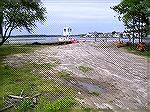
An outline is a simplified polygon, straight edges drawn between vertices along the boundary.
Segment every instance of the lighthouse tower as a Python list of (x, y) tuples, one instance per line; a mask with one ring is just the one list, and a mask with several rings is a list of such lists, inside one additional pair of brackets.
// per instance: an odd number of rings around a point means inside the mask
[(71, 34), (72, 36), (71, 31), (72, 31), (71, 27), (66, 27), (64, 28), (63, 29), (63, 36), (69, 37)]

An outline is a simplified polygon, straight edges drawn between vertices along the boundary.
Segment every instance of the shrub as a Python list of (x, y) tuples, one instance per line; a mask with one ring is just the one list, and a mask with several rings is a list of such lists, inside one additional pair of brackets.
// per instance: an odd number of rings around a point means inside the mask
[(137, 44), (137, 50), (138, 50), (142, 52), (146, 50), (146, 46), (145, 43), (141, 42), (142, 43)]

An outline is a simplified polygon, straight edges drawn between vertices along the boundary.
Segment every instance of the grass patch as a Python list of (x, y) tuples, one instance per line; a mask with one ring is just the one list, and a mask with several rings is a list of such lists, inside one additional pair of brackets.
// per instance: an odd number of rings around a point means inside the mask
[[(62, 98), (55, 100), (57, 101), (51, 102), (44, 98), (41, 98), (38, 105), (36, 107), (35, 111), (38, 112), (106, 112), (98, 109), (90, 108), (88, 108), (79, 106), (80, 104), (72, 97), (64, 97)], [(114, 112), (110, 110), (109, 112)]]
[(97, 92), (91, 92), (90, 94), (94, 95), (95, 96), (99, 96), (101, 94)]
[(43, 43), (35, 42), (31, 44), (33, 45), (57, 45), (55, 46), (62, 45), (71, 44), (71, 41), (63, 41), (61, 42), (57, 42), (47, 43)]
[[(54, 97), (60, 93), (64, 95), (65, 96), (74, 96), (77, 92), (74, 88), (67, 86), (64, 84), (62, 84), (54, 80), (46, 80), (43, 78), (45, 74), (45, 71), (48, 71), (53, 69), (57, 64), (58, 63), (48, 63), (44, 64), (30, 63), (24, 63), (22, 66), (16, 67), (15, 68), (5, 65), (0, 61), (0, 77), (1, 75), (0, 82), (0, 91), (1, 89), (0, 96), (0, 109), (4, 107), (3, 102), (3, 97), (7, 97), (9, 95), (20, 95), (21, 91), (24, 90), (23, 92), (23, 96), (31, 96), (37, 94), (35, 93), (50, 94)], [(26, 46), (28, 45), (15, 45), (11, 46), (7, 45), (4, 45), (0, 47), (0, 50), (5, 52), (0, 52), (0, 57), (2, 60), (3, 56), (6, 56), (12, 54), (23, 53), (27, 53), (33, 51), (32, 45)], [(33, 109), (33, 106), (31, 109), (31, 102), (24, 100), (18, 106), (18, 110), (16, 111), (28, 111)], [(52, 107), (57, 107), (57, 106), (61, 101), (60, 102), (58, 101), (58, 103), (54, 103)], [(68, 100), (69, 100), (71, 102), (69, 99), (65, 102), (67, 107), (68, 105)], [(45, 96), (43, 97), (47, 98), (50, 96)], [(63, 107), (60, 106), (61, 110)], [(55, 98), (55, 100), (59, 100), (56, 98)], [(71, 105), (70, 103), (69, 107)], [(42, 74), (40, 73), (43, 72)]]
[(102, 112), (102, 111), (95, 109), (91, 108), (87, 108), (83, 107), (82, 110), (81, 108), (79, 112)]
[[(23, 65), (15, 68), (5, 65), (0, 61), (0, 77), (1, 75), (0, 82), (0, 91), (1, 89), (0, 96), (0, 108), (1, 110), (4, 106), (3, 102), (4, 102), (3, 96), (4, 97), (6, 101), (8, 95), (18, 95), (18, 97), (23, 89), (23, 96), (32, 96), (36, 94), (37, 93), (42, 93), (42, 96), (40, 100), (38, 100), (38, 104), (34, 107), (31, 100), (23, 100), (15, 107), (17, 107), (16, 111), (14, 108), (14, 111), (23, 112), (28, 111), (28, 112), (32, 111), (41, 112), (89, 112), (97, 112), (92, 109), (78, 108), (78, 107), (77, 103), (73, 97), (77, 94), (77, 90), (74, 88), (66, 85), (66, 84), (58, 82), (54, 80), (47, 80), (43, 79), (44, 75), (48, 75), (43, 71), (48, 71), (53, 69), (58, 63), (36, 64), (38, 63), (23, 63)], [(4, 46), (0, 46), (0, 59), (3, 59), (4, 57), (5, 56), (13, 54), (22, 53), (28, 53), (34, 50), (40, 46), (38, 45), (2, 45)], [(58, 73), (59, 76), (64, 78), (68, 80), (68, 79), (72, 77), (70, 75), (72, 74), (65, 71), (63, 71)], [(50, 97), (54, 97), (52, 101)], [(7, 111), (11, 111), (11, 108), (10, 110)]]
[(32, 83), (37, 77), (38, 76), (34, 76), (30, 71), (29, 73), (30, 69), (31, 68), (28, 68), (24, 69), (26, 68), (21, 69), (15, 68), (16, 69), (6, 66), (8, 67), (4, 67), (4, 69), (0, 72), (1, 78), (2, 76), (0, 83), (1, 86), (0, 87), (1, 90), (3, 90), (0, 94), (0, 96), (6, 96), (11, 94), (18, 95), (22, 89), (25, 89), (25, 91), (29, 91), (29, 88), (33, 88), (32, 87), (31, 81)]
[(20, 112), (27, 112), (33, 110), (33, 108), (32, 101), (29, 99), (25, 99), (21, 101), (17, 107), (17, 111)]
[(58, 99), (57, 100), (53, 102), (49, 102), (49, 101), (43, 98), (41, 99), (39, 104), (37, 105), (36, 112), (71, 112), (69, 110), (74, 106), (75, 106), (77, 102), (76, 101), (73, 97), (66, 97)]
[(104, 111), (100, 109), (89, 108), (85, 107), (78, 107), (74, 108), (67, 112), (114, 112), (110, 110), (104, 110)]
[(59, 84), (58, 82), (51, 80), (40, 80), (40, 82), (37, 82), (39, 86), (37, 89), (38, 92), (43, 93), (50, 93), (50, 94), (55, 96), (57, 93), (58, 97), (60, 93), (62, 95), (65, 96), (73, 96), (78, 92), (73, 88), (72, 87), (65, 85), (67, 84)]
[[(3, 68), (1, 72), (0, 73), (1, 78), (0, 81), (0, 91), (1, 89), (0, 95), (1, 97), (5, 97), (9, 95), (20, 95), (21, 90), (24, 90), (23, 94), (26, 96), (31, 96), (37, 93), (53, 93), (51, 94), (63, 93), (65, 97), (66, 96), (73, 96), (77, 93), (76, 90), (71, 87), (67, 86), (63, 84), (59, 84), (58, 82), (51, 80), (46, 80), (42, 79), (43, 75), (39, 74), (41, 73), (35, 72), (33, 74), (32, 70), (39, 71), (39, 69), (43, 70), (44, 69), (52, 69), (53, 66), (48, 64), (48, 65), (43, 64), (37, 65), (39, 64), (32, 64), (28, 63), (26, 64), (20, 68), (15, 68), (15, 69), (8, 66)], [(0, 107), (2, 107), (3, 101), (4, 100), (0, 99)]]
[(48, 71), (53, 69), (57, 64), (53, 63), (46, 63), (42, 64), (32, 63), (27, 63), (25, 69), (28, 68), (29, 69), (34, 73), (44, 73), (48, 72)]
[(85, 73), (86, 73), (93, 70), (93, 68), (84, 66), (80, 66), (78, 67), (79, 69), (80, 70)]
[(60, 71), (62, 72), (58, 72), (58, 76), (67, 80), (71, 79), (71, 73), (70, 73), (66, 71)]
[(150, 50), (148, 49), (142, 52), (137, 50), (136, 47), (137, 46), (129, 46), (131, 47), (126, 47), (127, 51), (134, 54), (142, 56), (150, 57)]
[(20, 45), (4, 45), (0, 46), (0, 57), (14, 54), (21, 53), (28, 53), (35, 50), (35, 49), (39, 47), (39, 45), (27, 45), (24, 44)]

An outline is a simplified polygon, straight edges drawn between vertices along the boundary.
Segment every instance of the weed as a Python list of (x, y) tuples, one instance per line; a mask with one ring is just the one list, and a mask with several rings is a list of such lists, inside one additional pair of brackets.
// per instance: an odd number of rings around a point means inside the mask
[(63, 78), (67, 80), (71, 79), (71, 78), (70, 74), (72, 74), (66, 71), (60, 71), (62, 72), (58, 72), (58, 77), (59, 75), (62, 79)]
[(85, 73), (89, 72), (90, 71), (94, 69), (89, 67), (84, 66), (80, 66), (78, 67), (79, 69), (80, 70)]
[(90, 94), (94, 95), (95, 96), (99, 96), (101, 94), (97, 92), (91, 92)]

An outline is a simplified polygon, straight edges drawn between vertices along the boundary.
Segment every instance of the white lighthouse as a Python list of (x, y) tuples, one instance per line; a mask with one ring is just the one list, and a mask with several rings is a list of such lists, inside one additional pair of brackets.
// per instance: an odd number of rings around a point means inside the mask
[(69, 37), (71, 34), (72, 36), (71, 32), (72, 30), (70, 26), (68, 27), (63, 28), (63, 36)]

